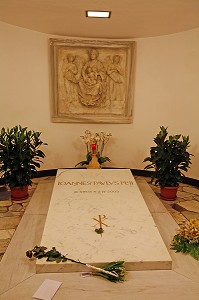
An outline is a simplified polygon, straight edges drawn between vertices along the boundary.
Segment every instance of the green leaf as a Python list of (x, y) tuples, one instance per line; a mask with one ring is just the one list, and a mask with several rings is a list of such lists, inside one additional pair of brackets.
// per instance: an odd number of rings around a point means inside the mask
[(62, 260), (62, 262), (66, 262), (68, 259), (65, 257), (63, 257)]
[(61, 263), (59, 262), (63, 261), (61, 257), (57, 257), (59, 258), (56, 258), (56, 263)]
[(50, 262), (55, 261), (56, 261), (56, 258), (54, 257), (50, 257), (52, 256), (48, 257), (46, 261), (52, 261)]
[(189, 254), (195, 258), (197, 260), (199, 260), (199, 243), (189, 243), (189, 241), (185, 238), (180, 235), (181, 234), (176, 234), (173, 239), (171, 245), (171, 249), (176, 251), (177, 252), (181, 252), (185, 254)]
[(102, 234), (104, 232), (103, 228), (97, 228), (99, 229), (95, 229), (95, 232), (98, 234)]

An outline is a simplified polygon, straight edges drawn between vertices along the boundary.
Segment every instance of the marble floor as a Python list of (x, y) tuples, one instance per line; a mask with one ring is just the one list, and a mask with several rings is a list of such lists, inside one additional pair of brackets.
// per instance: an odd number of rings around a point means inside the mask
[[(4, 187), (0, 187), (0, 261), (3, 256), (9, 244), (22, 217), (39, 182), (54, 179), (54, 177), (49, 177), (37, 178), (33, 179), (33, 184), (29, 190), (29, 195), (28, 199), (20, 201), (11, 201), (10, 194)], [(147, 182), (176, 222), (180, 225), (189, 219), (194, 218), (199, 219), (199, 188), (195, 187), (185, 184), (180, 184), (177, 200), (173, 201), (166, 201), (161, 199), (159, 192), (159, 187), (154, 185), (150, 183), (150, 177), (145, 177), (135, 176), (135, 180), (143, 179)]]
[(33, 179), (33, 184), (29, 189), (29, 195), (28, 199), (20, 201), (12, 201), (10, 196), (10, 192), (4, 187), (0, 185), (0, 260), (1, 260), (17, 228), (26, 209), (37, 186), (39, 181), (44, 179), (45, 178), (41, 179)]
[(147, 183), (151, 179), (142, 177), (136, 177), (136, 181), (142, 193), (144, 199), (148, 207), (165, 244), (172, 258), (172, 270), (127, 271), (126, 279), (123, 284), (114, 284), (96, 277), (82, 278), (81, 273), (77, 272), (71, 273), (60, 273), (36, 274), (36, 260), (30, 261), (25, 257), (25, 252), (36, 244), (40, 245), (42, 235), (54, 183), (54, 177), (46, 177), (35, 179), (28, 199), (17, 203), (10, 201), (8, 193), (1, 187), (0, 192), (0, 238), (2, 258), (0, 265), (0, 300), (25, 300), (32, 299), (32, 296), (46, 278), (61, 281), (62, 284), (53, 299), (62, 300), (68, 299), (73, 300), (80, 298), (84, 300), (107, 300), (111, 299), (120, 300), (128, 299), (131, 300), (169, 300), (173, 299), (188, 300), (198, 300), (199, 294), (199, 268), (198, 261), (194, 260), (190, 255), (184, 255), (180, 253), (176, 253), (170, 249), (171, 240), (178, 229), (178, 224), (182, 224), (186, 220), (193, 217), (197, 218), (199, 214), (198, 203), (199, 205), (199, 189), (188, 185), (181, 185), (178, 197), (175, 201), (163, 201), (159, 199), (159, 193), (156, 187)]
[(187, 184), (181, 183), (179, 187), (177, 195), (177, 199), (174, 201), (168, 201), (162, 200), (160, 196), (159, 187), (154, 185), (150, 183), (150, 179), (149, 178), (145, 178), (145, 179), (166, 208), (177, 223), (180, 225), (192, 218), (199, 219), (199, 188), (197, 187), (191, 186)]

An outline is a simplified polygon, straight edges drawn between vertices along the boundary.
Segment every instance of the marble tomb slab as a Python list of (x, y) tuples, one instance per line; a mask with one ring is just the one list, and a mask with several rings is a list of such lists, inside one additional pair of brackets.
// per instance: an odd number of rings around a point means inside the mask
[[(63, 254), (73, 259), (100, 267), (111, 261), (125, 260), (126, 270), (132, 270), (172, 269), (172, 260), (149, 211), (133, 176), (130, 170), (126, 169), (101, 169), (97, 170), (77, 169), (74, 170), (58, 169), (55, 181), (42, 238), (41, 245), (46, 246), (49, 250), (54, 247)], [(52, 262), (46, 262), (44, 258), (36, 262), (36, 273), (53, 272), (64, 272), (87, 271), (89, 270), (82, 265), (69, 262), (60, 263)], [(94, 230), (99, 228), (99, 215), (103, 223), (102, 227), (104, 231), (102, 234), (97, 234)]]

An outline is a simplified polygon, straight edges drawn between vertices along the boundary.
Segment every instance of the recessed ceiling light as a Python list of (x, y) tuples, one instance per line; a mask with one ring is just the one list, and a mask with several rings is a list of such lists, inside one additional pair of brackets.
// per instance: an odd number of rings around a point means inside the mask
[(111, 12), (109, 11), (86, 11), (86, 17), (90, 17), (101, 18), (110, 18)]

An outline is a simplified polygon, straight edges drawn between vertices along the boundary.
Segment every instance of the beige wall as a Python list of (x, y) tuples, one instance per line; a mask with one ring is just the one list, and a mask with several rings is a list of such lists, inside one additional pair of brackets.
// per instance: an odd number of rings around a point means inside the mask
[(41, 169), (47, 169), (67, 167), (73, 167), (79, 161), (84, 159), (85, 149), (79, 137), (87, 129), (97, 132), (102, 131), (111, 132), (113, 136), (104, 153), (112, 159), (111, 167), (126, 167), (140, 169), (144, 169), (143, 159), (149, 154), (149, 150), (153, 143), (153, 139), (161, 125), (168, 126), (170, 134), (181, 133), (185, 135), (190, 135), (191, 143), (190, 151), (195, 155), (192, 161), (192, 166), (186, 176), (199, 179), (199, 114), (199, 29), (171, 35), (137, 40), (135, 82), (134, 109), (133, 124), (80, 124), (50, 123), (50, 99), (48, 48), (48, 40), (50, 36), (6, 24), (0, 22), (0, 34), (1, 38), (0, 53), (0, 127), (9, 127), (20, 124), (36, 131), (41, 131), (43, 140), (49, 144), (43, 149), (47, 156)]

